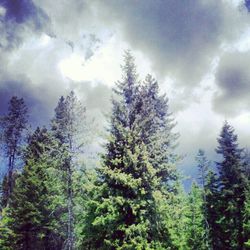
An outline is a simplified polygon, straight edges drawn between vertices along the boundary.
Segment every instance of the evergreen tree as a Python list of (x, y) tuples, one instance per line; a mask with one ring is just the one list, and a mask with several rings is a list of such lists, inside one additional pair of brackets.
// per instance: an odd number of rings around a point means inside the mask
[[(93, 192), (93, 197), (89, 204), (89, 209), (83, 234), (84, 234), (83, 249), (165, 249), (172, 246), (171, 241), (163, 222), (164, 218), (160, 211), (160, 204), (168, 196), (167, 187), (171, 187), (170, 180), (174, 180), (175, 172), (170, 152), (169, 139), (172, 127), (168, 120), (167, 99), (159, 96), (157, 84), (152, 78), (147, 78), (148, 85), (140, 86), (133, 58), (128, 51), (125, 55), (125, 63), (123, 67), (123, 76), (122, 81), (118, 82), (117, 87), (114, 91), (119, 96), (112, 100), (113, 106), (111, 120), (110, 134), (103, 159), (102, 165), (98, 170), (99, 177)], [(162, 140), (158, 140), (161, 131)], [(152, 105), (146, 106), (152, 101)]]
[(168, 190), (172, 190), (175, 184), (172, 180), (177, 180), (177, 173), (175, 168), (175, 164), (178, 159), (177, 155), (174, 154), (174, 150), (177, 145), (176, 142), (179, 136), (178, 133), (174, 133), (173, 130), (176, 124), (173, 120), (172, 114), (169, 110), (168, 99), (165, 95), (159, 95), (159, 87), (157, 82), (151, 75), (147, 75), (143, 85), (141, 86), (140, 93), (137, 98), (139, 99), (139, 105), (137, 117), (134, 124), (137, 124), (138, 131), (136, 131), (140, 136), (141, 139), (145, 144), (149, 153), (149, 161), (157, 171), (157, 174), (164, 185), (168, 186)]
[(164, 221), (165, 227), (169, 231), (172, 244), (170, 249), (187, 250), (189, 249), (188, 240), (190, 236), (189, 231), (188, 225), (187, 212), (189, 209), (189, 204), (187, 200), (187, 195), (183, 188), (182, 184), (177, 180), (175, 187), (176, 192), (170, 193), (166, 203), (165, 199), (161, 204), (161, 213), (165, 215)]
[(15, 186), (11, 195), (8, 207), (6, 208), (3, 220), (4, 226), (2, 230), (4, 230), (8, 233), (2, 241), (0, 246), (7, 249), (27, 249), (25, 250), (34, 249), (61, 249), (57, 239), (59, 237), (56, 233), (52, 221), (53, 217), (49, 202), (50, 202), (50, 191), (47, 184), (50, 180), (48, 169), (48, 160), (51, 142), (51, 138), (45, 128), (41, 129), (37, 128), (33, 135), (28, 140), (29, 144), (25, 153), (25, 166), (22, 173), (17, 177)]
[(8, 199), (8, 180), (7, 175), (4, 175), (1, 186), (1, 204), (0, 208), (2, 208), (2, 209), (7, 205)]
[[(67, 217), (66, 221), (67, 225), (66, 227), (67, 229), (66, 240), (64, 244), (64, 248), (70, 250), (74, 248), (75, 241), (74, 230), (74, 191), (73, 189), (74, 185), (73, 180), (75, 172), (77, 168), (77, 158), (79, 153), (83, 151), (83, 146), (85, 146), (86, 140), (86, 128), (85, 109), (82, 105), (78, 100), (73, 91), (65, 98), (61, 97), (55, 110), (55, 117), (52, 121), (52, 132), (58, 144), (57, 153), (56, 152), (58, 161), (58, 169), (60, 169), (59, 177), (61, 182), (66, 184), (63, 188), (62, 193), (66, 198), (65, 202), (66, 202)], [(65, 210), (65, 204), (62, 204), (62, 217)]]
[(195, 182), (192, 186), (191, 191), (188, 196), (188, 208), (186, 212), (187, 220), (187, 231), (188, 229), (187, 240), (189, 249), (195, 250), (197, 249), (204, 250), (208, 250), (209, 248), (208, 241), (206, 224), (204, 211), (203, 190), (202, 190), (198, 187), (196, 183)]
[(28, 110), (24, 102), (23, 98), (19, 98), (14, 96), (10, 99), (8, 110), (8, 114), (2, 117), (1, 118), (1, 129), (2, 133), (1, 137), (2, 141), (1, 141), (4, 152), (6, 157), (8, 161), (7, 175), (4, 179), (5, 183), (4, 184), (4, 195), (2, 201), (2, 205), (3, 207), (7, 205), (9, 199), (13, 189), (14, 183), (13, 177), (13, 173), (15, 169), (17, 160), (20, 155), (22, 142), (23, 142), (23, 133), (27, 126), (27, 122)]
[(209, 227), (209, 241), (211, 245), (211, 249), (215, 249), (213, 250), (220, 249), (224, 249), (221, 247), (223, 247), (222, 243), (223, 241), (219, 232), (220, 232), (219, 219), (220, 221), (220, 211), (219, 204), (220, 206), (219, 193), (219, 185), (218, 178), (217, 174), (210, 170), (206, 178), (206, 183), (205, 187), (206, 193), (206, 212), (207, 212), (206, 216)]
[(226, 122), (223, 127), (219, 138), (218, 139), (219, 145), (215, 151), (223, 157), (222, 161), (217, 163), (218, 170), (219, 174), (219, 214), (220, 212), (219, 219), (220, 231), (216, 232), (220, 235), (222, 247), (225, 249), (243, 249), (243, 218), (242, 211), (244, 204), (245, 199), (245, 195), (244, 191), (245, 189), (245, 185), (242, 173), (243, 173), (242, 164), (242, 159), (241, 157), (242, 149), (239, 149), (237, 139), (237, 135), (234, 134), (234, 129)]
[[(206, 154), (205, 156), (205, 151), (201, 149), (200, 148), (197, 154), (196, 159), (196, 160), (198, 164), (197, 168), (198, 166), (199, 175), (198, 177), (199, 183), (202, 189), (205, 189), (205, 185), (207, 176), (208, 174), (210, 163), (207, 159)], [(204, 203), (205, 201), (205, 196), (204, 198)]]
[(205, 156), (205, 151), (201, 149), (200, 148), (196, 157), (196, 160), (198, 164), (198, 168), (199, 174), (198, 178), (200, 186), (201, 186), (202, 200), (203, 200), (202, 205), (202, 211), (204, 219), (204, 242), (206, 243), (206, 247), (209, 248), (209, 224), (207, 218), (208, 214), (207, 207), (207, 195), (208, 191), (206, 188), (206, 181), (208, 176), (209, 166), (210, 168), (210, 163), (207, 159), (206, 154)]

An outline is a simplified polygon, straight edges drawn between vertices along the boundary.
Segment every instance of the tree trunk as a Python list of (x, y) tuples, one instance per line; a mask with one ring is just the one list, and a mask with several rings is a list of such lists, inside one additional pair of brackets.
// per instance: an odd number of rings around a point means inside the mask
[(14, 162), (14, 155), (10, 155), (9, 157), (8, 170), (8, 188), (7, 195), (6, 204), (8, 204), (13, 188), (13, 178)]

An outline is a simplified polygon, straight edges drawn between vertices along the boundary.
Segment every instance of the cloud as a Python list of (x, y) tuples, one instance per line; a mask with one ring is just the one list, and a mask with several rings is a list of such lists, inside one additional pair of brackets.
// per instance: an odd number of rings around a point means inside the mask
[[(63, 0), (59, 1), (41, 0), (0, 0), (0, 62), (0, 112), (6, 111), (6, 103), (11, 95), (16, 94), (25, 98), (31, 111), (33, 119), (40, 125), (49, 122), (60, 95), (65, 95), (73, 89), (87, 107), (89, 114), (96, 116), (101, 128), (105, 123), (102, 114), (110, 110), (111, 85), (120, 77), (119, 65), (122, 61), (121, 51), (128, 47), (133, 51), (137, 58), (138, 69), (142, 69), (139, 75), (144, 75), (145, 71), (150, 71), (159, 81), (162, 90), (166, 91), (170, 99), (170, 110), (178, 110), (177, 119), (180, 125), (176, 128), (181, 132), (181, 152), (193, 155), (200, 146), (211, 152), (225, 113), (233, 115), (241, 109), (246, 110), (249, 104), (245, 93), (249, 91), (246, 81), (249, 77), (246, 68), (247, 62), (243, 65), (243, 55), (234, 62), (234, 55), (229, 54), (226, 60), (225, 48), (239, 39), (249, 22), (246, 11), (230, 4), (239, 0), (225, 0), (221, 1), (213, 0), (184, 0), (145, 0), (141, 1), (109, 0), (108, 3), (100, 0)], [(200, 95), (199, 91), (202, 87), (201, 79), (207, 74), (213, 73), (211, 62), (223, 53), (216, 75), (216, 83), (219, 89), (209, 82), (210, 92), (204, 89), (204, 95)], [(74, 81), (59, 66), (68, 61), (67, 69), (82, 76)], [(213, 99), (213, 110), (211, 110), (211, 99), (205, 99), (205, 95), (217, 91)], [(78, 66), (71, 59), (75, 56), (80, 59)], [(233, 73), (227, 78), (228, 67)], [(172, 80), (170, 84), (166, 83), (168, 79)], [(248, 54), (245, 61), (250, 60)], [(204, 110), (204, 104), (209, 106)], [(234, 87), (235, 97), (232, 91)]]
[(247, 23), (244, 11), (240, 11), (228, 1), (219, 1), (215, 0), (205, 1), (202, 0), (198, 1), (188, 0), (184, 1), (176, 0), (161, 1), (161, 0), (130, 1), (120, 0), (121, 1), (110, 0), (108, 5), (101, 1), (96, 1), (99, 17), (107, 21), (107, 25), (115, 26), (117, 31), (121, 33), (125, 39), (131, 44), (132, 48), (141, 51), (150, 58), (154, 70), (162, 76), (170, 76), (176, 79), (177, 82), (189, 89), (197, 85), (208, 69), (216, 54), (220, 51), (223, 44), (229, 43), (233, 40), (238, 38), (242, 31), (246, 27)]
[(214, 0), (208, 1), (202, 0), (198, 1), (186, 0), (187, 1), (173, 0), (164, 1), (160, 0), (131, 1), (119, 0), (110, 0), (108, 4), (100, 0), (86, 1), (73, 0), (69, 1), (64, 0), (59, 4), (55, 1), (46, 0), (42, 1), (34, 0), (36, 4), (51, 20), (51, 29), (57, 38), (62, 40), (76, 53), (84, 55), (86, 60), (92, 57), (105, 42), (113, 35), (120, 37), (121, 40), (128, 42), (133, 50), (141, 51), (151, 62), (152, 70), (157, 73), (157, 78), (163, 79), (167, 76), (175, 80), (175, 84), (176, 88), (181, 88), (187, 96), (197, 86), (209, 69), (214, 58), (223, 51), (223, 46), (230, 44), (238, 39), (247, 26), (249, 22), (246, 12), (230, 1), (225, 0), (221, 1)]
[(249, 12), (250, 10), (250, 0), (245, 0), (245, 5), (248, 10)]
[(103, 27), (102, 23), (98, 21), (98, 19), (95, 15), (95, 10), (93, 10), (90, 2), (88, 1), (70, 0), (72, 1), (65, 0), (61, 0), (59, 4), (57, 1), (45, 0), (41, 1), (37, 0), (34, 0), (39, 7), (50, 17), (51, 21), (51, 25), (50, 27), (52, 32), (58, 39), (63, 41), (75, 52), (79, 53), (84, 54), (85, 58), (86, 59), (90, 58), (94, 53), (97, 48), (102, 44), (102, 38), (106, 36), (105, 31), (103, 33)]
[(28, 35), (41, 32), (46, 30), (47, 32), (49, 29), (49, 18), (43, 10), (34, 4), (32, 0), (0, 0), (0, 9), (1, 7), (0, 16), (0, 27), (1, 33), (0, 44), (0, 48), (6, 50), (17, 48)]
[(47, 123), (51, 117), (52, 111), (49, 106), (45, 101), (41, 99), (41, 93), (40, 95), (42, 89), (36, 88), (32, 85), (29, 79), (23, 75), (19, 75), (17, 79), (5, 78), (7, 79), (0, 79), (0, 115), (6, 114), (7, 110), (7, 104), (12, 96), (16, 96), (19, 98), (24, 98), (26, 104), (29, 110), (30, 114), (30, 120), (32, 124), (36, 126), (39, 125), (43, 125)]
[(60, 96), (62, 95), (66, 96), (72, 89), (77, 94), (84, 106), (86, 106), (90, 116), (98, 119), (98, 122), (103, 122), (104, 116), (110, 108), (111, 88), (101, 83), (92, 84), (91, 82), (76, 82), (70, 81), (68, 86), (64, 83), (59, 90), (58, 85), (51, 82), (44, 85), (35, 85), (27, 76), (23, 75), (10, 76), (2, 75), (0, 79), (0, 115), (7, 113), (7, 104), (12, 96), (16, 96), (24, 99), (30, 113), (30, 120), (32, 125), (36, 126), (47, 125), (53, 116), (54, 114), (54, 109)]
[(70, 88), (76, 92), (79, 95), (83, 102), (89, 110), (95, 110), (95, 109), (99, 110), (104, 113), (109, 111), (111, 106), (111, 101), (112, 89), (106, 85), (101, 83), (96, 83), (94, 84), (90, 82), (72, 82), (70, 86)]
[(221, 58), (216, 74), (216, 83), (219, 88), (215, 93), (213, 101), (213, 107), (215, 111), (221, 114), (225, 115), (229, 117), (238, 115), (243, 112), (249, 111), (250, 99), (249, 101), (250, 83), (250, 75), (249, 66), (250, 56), (250, 52), (236, 52), (227, 53)]

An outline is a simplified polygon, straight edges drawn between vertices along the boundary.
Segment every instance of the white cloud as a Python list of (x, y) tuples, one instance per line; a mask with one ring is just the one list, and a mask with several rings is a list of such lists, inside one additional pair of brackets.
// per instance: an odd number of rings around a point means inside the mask
[[(23, 28), (26, 32), (21, 37), (23, 42), (13, 52), (1, 52), (3, 63), (0, 71), (16, 80), (20, 74), (25, 75), (22, 80), (29, 79), (25, 89), (41, 101), (48, 102), (48, 106), (53, 109), (59, 95), (63, 94), (71, 88), (79, 92), (88, 105), (98, 114), (98, 109), (102, 111), (109, 106), (110, 87), (121, 78), (121, 67), (124, 49), (130, 48), (135, 56), (141, 80), (148, 73), (152, 73), (159, 81), (162, 92), (166, 92), (170, 99), (170, 108), (179, 113), (175, 113), (178, 124), (177, 129), (181, 134), (179, 150), (183, 153), (189, 153), (192, 158), (199, 147), (207, 148), (212, 152), (216, 144), (216, 138), (225, 118), (225, 110), (216, 113), (212, 106), (213, 94), (219, 91), (220, 84), (214, 81), (214, 72), (219, 62), (218, 58), (227, 53), (234, 51), (247, 52), (250, 48), (250, 29), (246, 29), (246, 23), (248, 19), (245, 12), (238, 12), (239, 0), (210, 1), (174, 0), (116, 1), (110, 0), (108, 5), (101, 0), (85, 1), (74, 0), (70, 1), (64, 0), (59, 2), (47, 0), (41, 1), (35, 0), (36, 4), (47, 14), (50, 20), (51, 37), (43, 30), (38, 33)], [(249, 122), (249, 115), (245, 111), (231, 119), (239, 134), (246, 135)], [(6, 14), (3, 7), (0, 11), (0, 18)], [(223, 84), (225, 96), (227, 88)], [(245, 73), (247, 67), (241, 67)]]

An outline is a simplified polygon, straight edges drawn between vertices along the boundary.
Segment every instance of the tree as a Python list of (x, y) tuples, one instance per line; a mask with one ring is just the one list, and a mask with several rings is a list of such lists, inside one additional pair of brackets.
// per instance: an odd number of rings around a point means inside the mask
[(51, 182), (50, 175), (48, 171), (49, 165), (48, 161), (51, 143), (52, 144), (51, 137), (45, 128), (37, 128), (33, 135), (28, 140), (28, 146), (25, 152), (25, 165), (23, 171), (16, 179), (16, 184), (11, 195), (8, 206), (5, 210), (3, 221), (4, 225), (2, 229), (6, 232), (6, 236), (2, 240), (0, 244), (1, 248), (20, 249), (35, 249), (39, 250), (46, 249), (60, 249), (60, 235), (57, 235), (56, 230), (53, 226), (53, 212), (50, 205), (50, 197), (53, 190), (49, 190), (48, 182)]
[[(89, 210), (85, 219), (86, 223), (83, 232), (84, 237), (83, 244), (83, 249), (164, 249), (171, 246), (171, 242), (168, 231), (163, 223), (164, 217), (160, 212), (160, 204), (168, 196), (168, 187), (173, 186), (169, 183), (174, 180), (174, 168), (170, 153), (169, 138), (172, 126), (168, 120), (167, 99), (159, 96), (157, 83), (151, 78), (147, 78), (148, 85), (140, 86), (133, 57), (126, 51), (122, 81), (118, 82), (114, 92), (119, 96), (112, 100), (113, 105), (108, 140), (106, 147), (106, 152), (102, 157), (102, 165), (98, 170), (98, 179), (92, 192), (93, 197), (89, 202)], [(159, 140), (161, 132), (161, 140)]]
[(219, 221), (220, 229), (217, 233), (220, 235), (223, 248), (228, 249), (243, 249), (243, 219), (242, 210), (244, 205), (245, 197), (245, 185), (243, 176), (242, 157), (241, 158), (242, 150), (238, 147), (237, 135), (234, 134), (234, 130), (226, 121), (219, 136), (218, 141), (219, 144), (216, 150), (216, 152), (222, 156), (222, 161), (217, 163), (218, 173), (219, 171), (219, 177), (218, 181), (219, 185)]
[(208, 214), (207, 207), (207, 195), (209, 191), (207, 190), (206, 185), (207, 178), (210, 165), (210, 161), (208, 161), (204, 150), (201, 149), (200, 148), (196, 157), (196, 162), (197, 160), (198, 166), (199, 175), (198, 177), (199, 183), (201, 187), (202, 201), (203, 199), (202, 206), (202, 212), (204, 220), (203, 219), (204, 225), (204, 242), (206, 243), (206, 247), (209, 248), (209, 224), (207, 218)]
[(186, 212), (187, 220), (187, 232), (188, 230), (187, 239), (189, 249), (196, 250), (196, 249), (205, 250), (209, 249), (207, 233), (206, 222), (204, 211), (203, 190), (198, 187), (196, 183), (193, 183), (191, 190), (191, 191), (188, 196), (188, 208)]
[(73, 179), (74, 173), (77, 168), (77, 159), (78, 155), (83, 149), (86, 143), (86, 123), (85, 114), (86, 110), (78, 100), (73, 91), (65, 98), (61, 97), (55, 110), (55, 116), (52, 122), (52, 132), (58, 144), (57, 153), (58, 164), (59, 163), (58, 167), (61, 171), (61, 181), (66, 184), (63, 190), (63, 195), (65, 195), (67, 204), (67, 232), (65, 244), (65, 248), (70, 250), (74, 248), (75, 241), (74, 232), (74, 201)]
[(210, 164), (210, 162), (208, 161), (204, 150), (200, 149), (199, 150), (197, 154), (196, 159), (196, 160), (198, 164), (197, 169), (198, 167), (199, 174), (198, 179), (202, 189), (206, 188), (205, 187), (206, 179), (208, 172)]
[(5, 185), (5, 194), (4, 201), (2, 205), (6, 206), (12, 192), (14, 184), (13, 176), (13, 172), (16, 166), (16, 161), (18, 160), (18, 156), (20, 156), (21, 151), (21, 147), (23, 140), (23, 133), (27, 127), (28, 110), (24, 102), (23, 98), (19, 98), (15, 96), (10, 99), (8, 110), (8, 114), (1, 118), (2, 140), (2, 144), (5, 155), (8, 160), (8, 164), (7, 175), (4, 182), (7, 182), (7, 188)]
[(187, 218), (187, 213), (189, 209), (189, 205), (187, 199), (187, 195), (183, 188), (183, 187), (180, 181), (177, 181), (175, 188), (176, 192), (170, 193), (166, 203), (165, 199), (161, 203), (161, 213), (164, 214), (164, 220), (165, 227), (169, 232), (171, 240), (172, 245), (170, 249), (187, 250), (189, 249), (188, 240), (189, 234), (187, 226), (188, 219)]
[(205, 191), (206, 189), (206, 212), (207, 212), (206, 216), (209, 227), (209, 240), (211, 245), (211, 249), (223, 249), (223, 244), (222, 246), (223, 241), (221, 237), (220, 230), (219, 219), (220, 221), (220, 209), (219, 204), (220, 206), (219, 193), (219, 185), (218, 178), (217, 174), (210, 170), (206, 178)]
[(8, 180), (7, 175), (4, 175), (1, 186), (1, 204), (0, 208), (2, 208), (6, 207), (8, 200), (8, 196), (9, 194), (8, 189), (9, 191), (8, 186)]
[(145, 144), (149, 153), (149, 161), (157, 171), (157, 176), (159, 176), (162, 184), (168, 186), (168, 190), (172, 190), (175, 184), (172, 180), (177, 180), (177, 174), (175, 164), (178, 159), (177, 155), (174, 152), (175, 147), (177, 146), (176, 142), (180, 134), (172, 132), (176, 124), (172, 118), (172, 114), (169, 110), (168, 99), (165, 95), (159, 95), (159, 87), (157, 82), (151, 75), (147, 75), (143, 85), (141, 87), (140, 94), (138, 95), (139, 103), (137, 118), (134, 123), (137, 124), (138, 131), (136, 131), (140, 136), (141, 139)]

